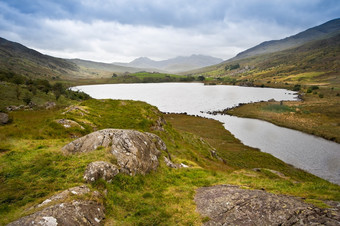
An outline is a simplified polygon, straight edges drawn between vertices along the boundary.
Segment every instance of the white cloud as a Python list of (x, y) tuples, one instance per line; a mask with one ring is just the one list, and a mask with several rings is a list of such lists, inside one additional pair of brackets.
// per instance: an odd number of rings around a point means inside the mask
[(97, 20), (87, 23), (81, 21), (67, 20), (57, 20), (45, 19), (40, 22), (40, 27), (34, 30), (34, 34), (30, 34), (29, 30), (22, 27), (16, 28), (19, 32), (22, 43), (29, 43), (29, 46), (38, 50), (46, 54), (66, 58), (79, 58), (105, 62), (124, 61), (129, 61), (141, 56), (146, 56), (155, 59), (165, 59), (182, 55), (201, 54), (211, 55), (225, 59), (235, 56), (239, 52), (255, 45), (263, 41), (284, 36), (291, 32), (289, 29), (280, 27), (275, 24), (264, 24), (257, 21), (251, 24), (247, 22), (232, 23), (224, 22), (219, 22), (208, 25), (203, 25), (191, 28), (177, 28), (169, 26), (158, 27), (154, 27), (142, 25), (131, 25)]
[[(238, 53), (264, 41), (283, 38), (301, 31), (307, 27), (281, 23), (284, 14), (292, 8), (292, 2), (287, 6), (281, 1), (265, 1), (260, 3), (256, 1), (241, 2), (234, 0), (226, 2), (222, 1), (213, 1), (208, 3), (204, 0), (181, 1), (177, 0), (167, 5), (168, 1), (157, 1), (135, 0), (133, 6), (127, 1), (102, 1), (84, 0), (72, 10), (82, 9), (75, 12), (75, 17), (70, 17), (72, 11), (67, 11), (67, 7), (59, 7), (62, 14), (69, 15), (64, 17), (46, 16), (48, 12), (35, 14), (23, 13), (20, 9), (14, 8), (0, 2), (0, 32), (1, 36), (10, 40), (19, 42), (29, 47), (50, 55), (67, 58), (79, 58), (105, 62), (124, 61), (130, 61), (141, 56), (145, 56), (155, 59), (166, 59), (182, 55), (203, 54), (228, 59), (234, 56)], [(300, 3), (296, 8), (300, 9), (304, 4)], [(295, 19), (299, 12), (295, 12), (293, 18)], [(183, 22), (187, 25), (179, 26)], [(271, 12), (266, 11), (268, 6)], [(263, 17), (268, 14), (273, 16)]]

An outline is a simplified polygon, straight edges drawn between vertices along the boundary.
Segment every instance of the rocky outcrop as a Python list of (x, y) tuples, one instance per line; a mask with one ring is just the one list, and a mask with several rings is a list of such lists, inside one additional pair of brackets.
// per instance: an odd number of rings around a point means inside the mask
[[(89, 200), (77, 200), (67, 201), (73, 199), (91, 192), (87, 186), (83, 185), (68, 189), (50, 197), (41, 203), (27, 210), (31, 211), (35, 209), (40, 210), (30, 215), (8, 224), (10, 226), (42, 225), (44, 226), (65, 225), (100, 225), (105, 216), (104, 212), (105, 210), (103, 205), (95, 201)], [(91, 193), (93, 197), (100, 197), (99, 192), (95, 191)]]
[(104, 209), (103, 205), (94, 201), (74, 201), (67, 203), (62, 203), (51, 206), (46, 208), (31, 215), (22, 218), (7, 225), (10, 226), (19, 226), (38, 225), (45, 226), (68, 225), (87, 225), (91, 226), (96, 225), (101, 225), (100, 221), (101, 222), (104, 218)]
[(3, 125), (8, 123), (9, 122), (9, 118), (8, 114), (0, 112), (0, 125)]
[(64, 146), (62, 149), (64, 153), (79, 153), (92, 151), (100, 147), (109, 147), (111, 154), (113, 154), (117, 160), (117, 165), (119, 166), (120, 172), (125, 172), (130, 175), (141, 174), (146, 174), (152, 170), (156, 170), (159, 164), (158, 159), (162, 150), (167, 151), (166, 146), (162, 140), (156, 135), (149, 133), (144, 133), (132, 130), (110, 129), (105, 129), (103, 130), (97, 131), (80, 138)]
[(332, 209), (319, 209), (310, 204), (307, 204), (293, 197), (272, 194), (261, 190), (248, 190), (242, 189), (236, 186), (226, 185), (218, 185), (218, 186), (198, 188), (195, 198), (197, 209), (202, 215), (210, 218), (210, 221), (206, 222), (205, 225), (340, 225), (340, 205)]
[(56, 107), (56, 103), (54, 102), (49, 102), (51, 101), (47, 102), (44, 104), (45, 109), (50, 110), (48, 109), (52, 109)]
[(77, 127), (83, 130), (86, 129), (78, 123), (72, 120), (66, 119), (59, 119), (57, 120), (56, 121), (56, 122), (62, 125), (66, 128)]
[(47, 206), (49, 204), (53, 202), (59, 201), (63, 201), (64, 200), (71, 195), (75, 195), (77, 196), (86, 194), (90, 192), (90, 190), (87, 186), (83, 185), (81, 186), (74, 187), (63, 191), (57, 194), (52, 196), (36, 206), (34, 208)]
[(93, 182), (101, 178), (107, 181), (111, 181), (119, 172), (118, 168), (114, 165), (110, 163), (102, 161), (97, 161), (89, 164), (86, 169), (83, 177), (86, 182), (89, 182), (87, 183)]

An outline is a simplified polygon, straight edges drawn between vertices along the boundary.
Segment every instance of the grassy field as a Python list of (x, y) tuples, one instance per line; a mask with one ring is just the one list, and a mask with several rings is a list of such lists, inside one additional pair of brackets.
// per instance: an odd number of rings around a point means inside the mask
[[(198, 187), (220, 184), (236, 184), (248, 188), (261, 188), (271, 192), (300, 196), (320, 205), (324, 205), (321, 200), (340, 200), (340, 191), (339, 187), (288, 165), (270, 155), (243, 145), (229, 133), (217, 121), (182, 115), (163, 115), (154, 107), (141, 102), (110, 100), (89, 100), (78, 103), (78, 108), (67, 108), (61, 107), (53, 110), (17, 111), (9, 113), (14, 122), (0, 127), (0, 225), (6, 224), (24, 215), (31, 213), (27, 209), (59, 191), (84, 183), (82, 176), (87, 163), (98, 160), (113, 161), (106, 148), (100, 148), (94, 152), (75, 155), (63, 155), (60, 150), (64, 145), (78, 137), (102, 128), (121, 128), (152, 132), (159, 135), (165, 142), (174, 162), (187, 164), (191, 168), (169, 169), (161, 159), (158, 170), (147, 175), (132, 177), (125, 175), (119, 175), (110, 184), (101, 180), (89, 186), (102, 192), (107, 188), (107, 195), (103, 200), (107, 212), (106, 217), (106, 225), (153, 225), (157, 224), (180, 225), (200, 225), (205, 219), (198, 215), (193, 198)], [(72, 119), (85, 128), (76, 127), (66, 128), (55, 121), (61, 118)], [(164, 132), (154, 129), (160, 117), (165, 117), (167, 123), (163, 126)], [(285, 177), (279, 176), (271, 170), (283, 173)], [(219, 158), (212, 154), (211, 150), (215, 150)], [(253, 168), (262, 168), (254, 172)]]

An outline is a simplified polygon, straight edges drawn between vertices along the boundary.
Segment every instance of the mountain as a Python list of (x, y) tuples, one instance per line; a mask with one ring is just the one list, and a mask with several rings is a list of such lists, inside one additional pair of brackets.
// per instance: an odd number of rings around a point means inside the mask
[(151, 68), (137, 67), (123, 66), (114, 64), (98, 62), (91, 61), (87, 60), (77, 59), (70, 59), (67, 61), (74, 63), (80, 67), (102, 71), (112, 72), (119, 73), (123, 73), (127, 72), (132, 73), (138, 72), (142, 70), (144, 71), (151, 72), (155, 71), (155, 69)]
[(280, 51), (295, 47), (300, 46), (308, 42), (313, 41), (324, 39), (340, 33), (340, 17), (339, 19), (335, 19), (327, 22), (321, 25), (311, 28), (292, 36), (279, 40), (266, 41), (256, 46), (246, 50), (236, 55), (237, 56), (227, 61), (232, 61), (262, 54), (271, 53)]
[(134, 60), (129, 63), (120, 63), (118, 62), (112, 64), (116, 65), (141, 68), (153, 68), (157, 70), (165, 71), (174, 73), (186, 71), (204, 67), (220, 63), (223, 61), (222, 59), (209, 56), (201, 55), (192, 55), (187, 57), (185, 56), (181, 56), (173, 58), (167, 60), (157, 61), (150, 59), (146, 57), (141, 57)]
[[(236, 57), (219, 64), (191, 71), (185, 73), (192, 75), (203, 75), (207, 77), (214, 77), (217, 81), (242, 85), (244, 84), (249, 85), (255, 84), (259, 85), (264, 84), (271, 84), (280, 87), (286, 87), (292, 84), (311, 84), (328, 85), (336, 87), (340, 84), (339, 68), (340, 54), (340, 32), (333, 32), (319, 39), (307, 42), (296, 47), (292, 47), (284, 50), (244, 57)], [(315, 28), (308, 29), (308, 33), (316, 33), (316, 30), (324, 30), (319, 26)], [(326, 23), (326, 28), (333, 23), (334, 26), (334, 21), (330, 21), (330, 23)], [(298, 38), (307, 33), (302, 32), (297, 35)], [(333, 28), (331, 29), (340, 31), (340, 23), (337, 29)]]
[[(32, 78), (54, 79), (55, 78), (69, 79), (86, 78), (111, 77), (112, 73), (137, 72), (141, 70), (140, 68), (127, 67), (103, 63), (77, 59), (66, 59), (58, 58), (43, 54), (35, 50), (29, 48), (19, 43), (13, 42), (0, 37), (0, 72), (10, 72), (23, 75)], [(154, 69), (143, 68), (144, 71), (154, 71)]]
[(0, 38), (0, 71), (8, 71), (25, 75), (29, 77), (35, 77), (46, 78), (58, 76), (62, 77), (69, 76), (76, 74), (79, 70), (79, 68), (76, 64), (63, 59), (49, 56), (41, 53), (32, 49), (26, 47), (21, 44), (15, 42), (9, 41), (3, 38)]

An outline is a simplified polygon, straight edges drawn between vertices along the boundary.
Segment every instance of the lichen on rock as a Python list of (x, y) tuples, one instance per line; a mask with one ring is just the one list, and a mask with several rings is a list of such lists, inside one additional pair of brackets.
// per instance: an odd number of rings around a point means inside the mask
[(250, 190), (242, 189), (237, 186), (227, 185), (217, 185), (219, 186), (203, 187), (198, 189), (195, 197), (195, 201), (197, 205), (197, 209), (202, 215), (211, 218), (205, 225), (340, 225), (340, 207), (337, 207), (336, 211), (331, 211), (327, 209), (321, 209), (309, 204), (303, 202), (294, 197), (273, 194), (260, 190)]
[(23, 217), (7, 225), (10, 226), (18, 226), (41, 225), (84, 225), (95, 226), (100, 225), (105, 216), (104, 211), (105, 210), (103, 205), (94, 201), (77, 201), (75, 200), (71, 202), (55, 204), (35, 213), (25, 217)]
[(114, 177), (115, 176), (119, 173), (119, 169), (114, 165), (110, 163), (103, 161), (96, 161), (89, 164), (86, 169), (83, 177), (85, 181), (89, 183), (92, 182), (93, 182), (101, 178), (107, 181), (111, 181)]
[(130, 175), (141, 174), (145, 174), (153, 170), (156, 170), (159, 164), (158, 158), (162, 151), (167, 151), (166, 145), (164, 143), (157, 135), (149, 133), (144, 133), (134, 130), (112, 129), (104, 129), (92, 133), (73, 141), (62, 148), (62, 152), (70, 154), (88, 152), (95, 150), (99, 147), (109, 147), (111, 154), (113, 154), (117, 160), (117, 164), (121, 172), (125, 172)]

